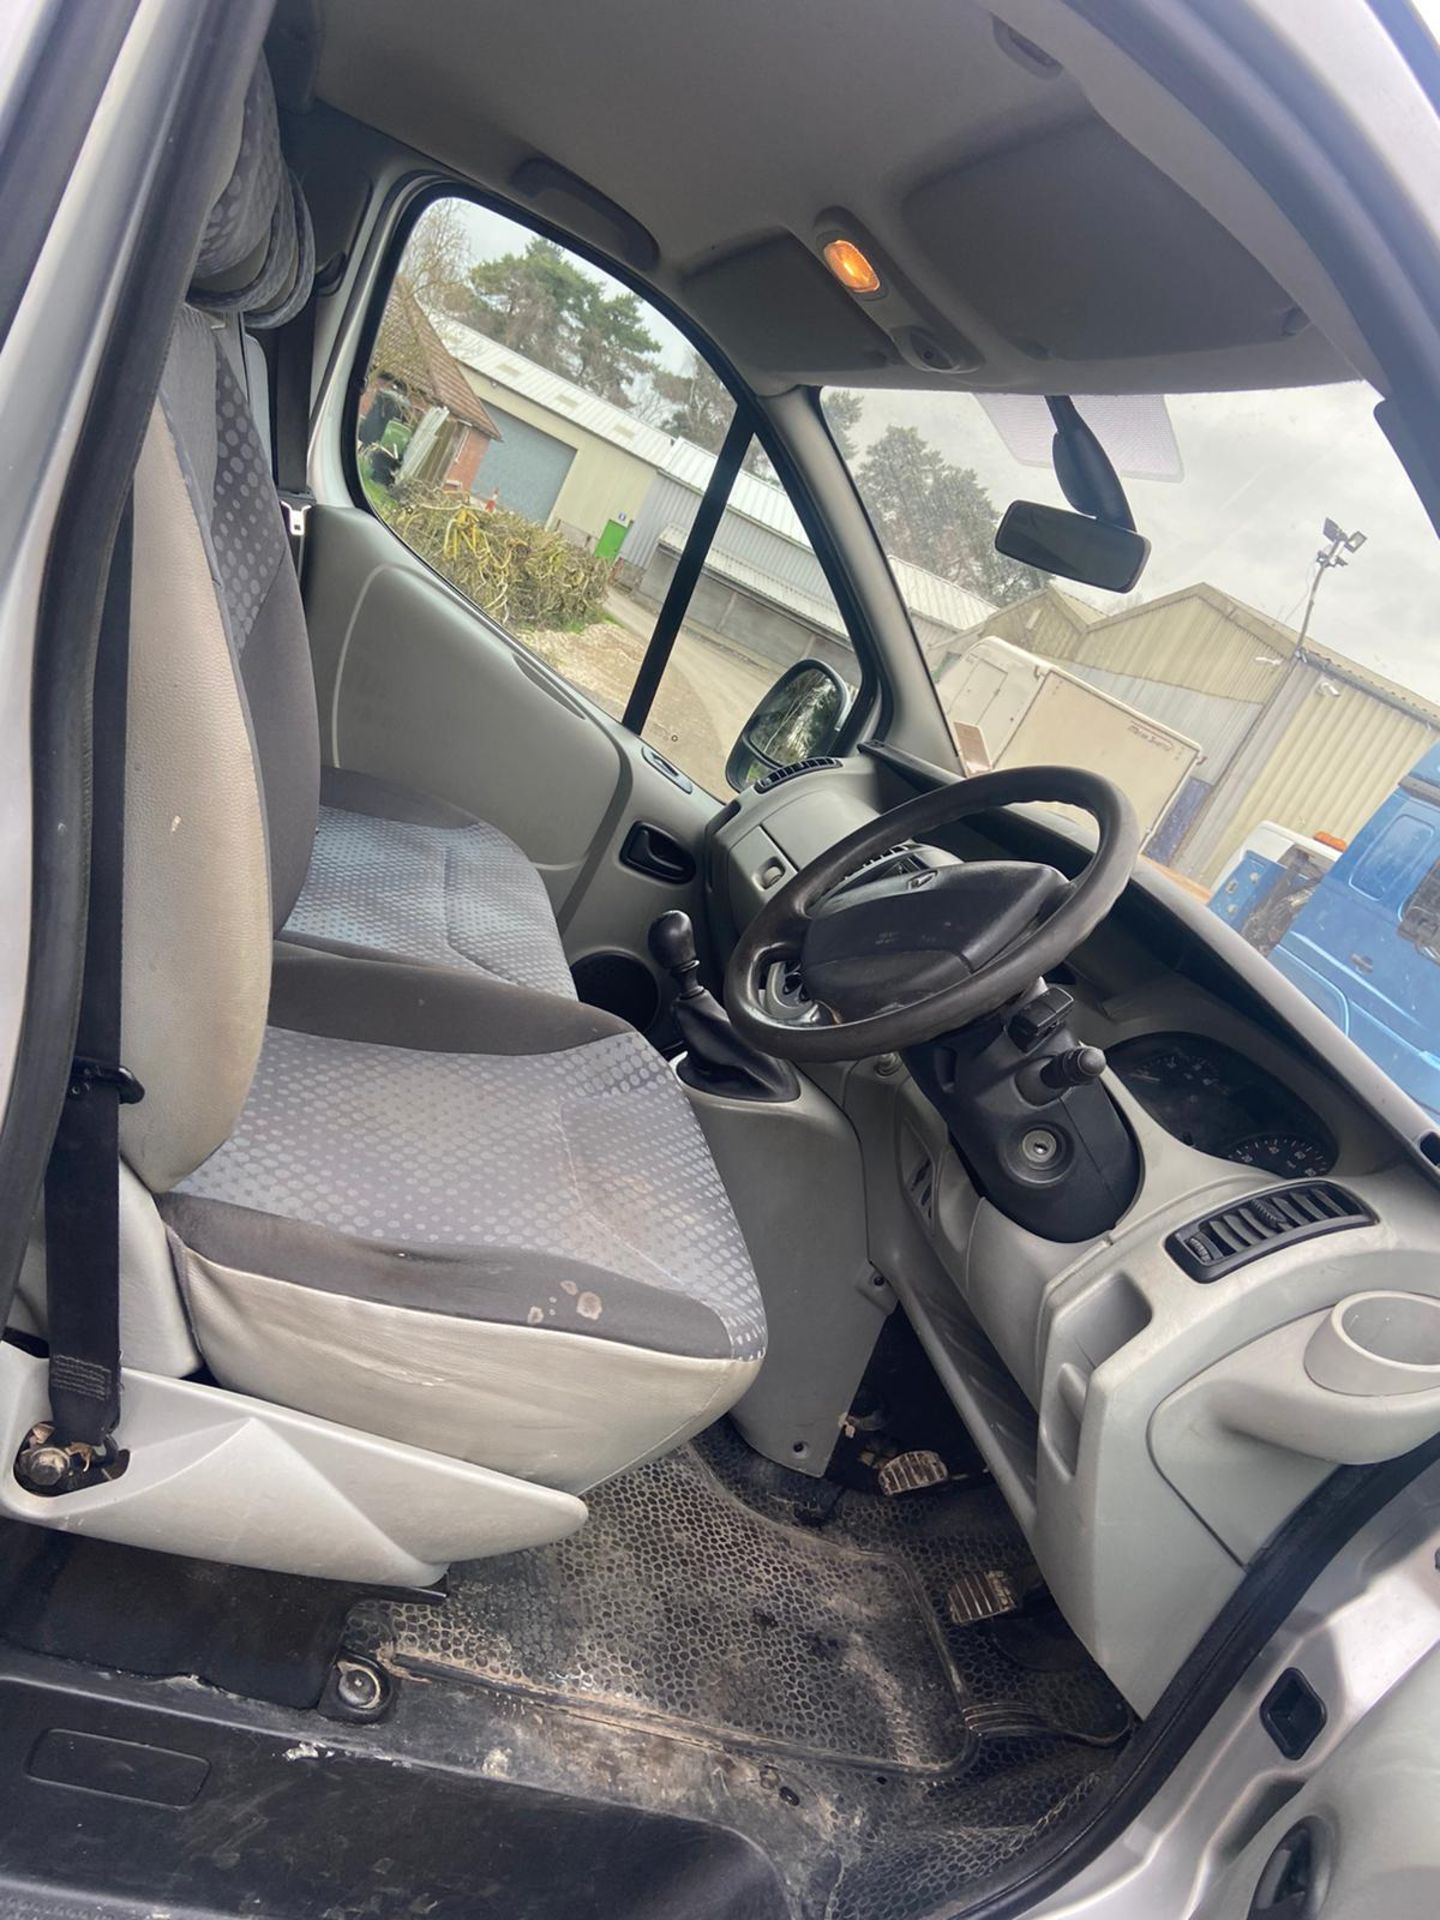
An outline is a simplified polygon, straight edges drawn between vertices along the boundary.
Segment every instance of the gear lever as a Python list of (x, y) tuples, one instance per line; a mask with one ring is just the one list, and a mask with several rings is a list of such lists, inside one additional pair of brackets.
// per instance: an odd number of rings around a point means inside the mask
[(756, 1050), (736, 1031), (723, 1007), (702, 984), (693, 926), (688, 913), (674, 909), (659, 916), (650, 927), (649, 944), (652, 956), (676, 984), (674, 1015), (687, 1052), (677, 1071), (683, 1080), (699, 1089), (737, 1099), (783, 1101), (799, 1097), (799, 1080), (792, 1066)]

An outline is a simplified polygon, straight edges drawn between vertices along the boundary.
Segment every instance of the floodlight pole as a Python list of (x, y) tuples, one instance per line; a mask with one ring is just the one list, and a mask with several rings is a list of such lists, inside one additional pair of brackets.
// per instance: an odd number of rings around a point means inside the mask
[(1307, 597), (1294, 655), (1301, 663), (1306, 663), (1305, 643), (1320, 583), (1327, 570), (1348, 565), (1346, 555), (1356, 553), (1367, 538), (1362, 532), (1345, 533), (1334, 520), (1327, 518), (1324, 524), (1323, 535), (1325, 543), (1316, 554), (1315, 570)]

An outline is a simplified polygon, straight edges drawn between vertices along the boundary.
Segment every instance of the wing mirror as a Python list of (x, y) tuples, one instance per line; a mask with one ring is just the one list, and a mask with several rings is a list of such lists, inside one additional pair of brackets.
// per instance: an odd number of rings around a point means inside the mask
[(801, 659), (786, 670), (761, 699), (742, 728), (728, 758), (725, 771), (728, 784), (738, 792), (769, 772), (827, 753), (836, 741), (852, 701), (849, 688), (833, 667), (816, 659)]

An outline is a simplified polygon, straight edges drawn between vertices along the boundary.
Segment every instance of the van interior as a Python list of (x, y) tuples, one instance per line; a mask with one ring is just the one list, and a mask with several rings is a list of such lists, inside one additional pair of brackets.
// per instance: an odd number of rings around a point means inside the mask
[[(1265, 1607), (1305, 1590), (1307, 1530), (1418, 1474), (1440, 1427), (1440, 1136), (1424, 1108), (1147, 846), (1202, 753), (1180, 720), (1137, 732), (1133, 694), (1068, 669), (1032, 674), (1013, 634), (931, 675), (927, 633), (968, 631), (1053, 576), (1127, 593), (1153, 553), (1119, 447), (1068, 399), (1302, 390), (1389, 379), (1317, 250), (1206, 122), (1059, 0), (702, 8), (286, 0), (214, 11), (176, 71), (194, 97), (148, 291), (154, 362), (99, 624), (87, 973), (72, 948), (76, 1060), (0, 1348), (5, 1911), (103, 1911), (603, 1915), (892, 1920), (1004, 1907), (1218, 1709)], [(948, 579), (895, 538), (851, 470), (914, 396), (1041, 412), (1044, 469), (973, 577)], [(1302, 1754), (1327, 1713), (1302, 1675), (1271, 1714)], [(1299, 1777), (1250, 1809), (1230, 1855), (1269, 1835)]]

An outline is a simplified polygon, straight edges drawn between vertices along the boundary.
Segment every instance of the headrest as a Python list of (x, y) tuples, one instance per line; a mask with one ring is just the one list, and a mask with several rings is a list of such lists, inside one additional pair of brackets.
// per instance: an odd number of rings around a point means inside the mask
[(247, 89), (236, 158), (231, 174), (212, 209), (204, 232), (189, 295), (190, 304), (216, 314), (239, 315), (251, 330), (280, 327), (304, 306), (311, 290), (315, 268), (313, 230), (303, 194), (282, 153), (274, 93), (269, 71), (262, 57)]

